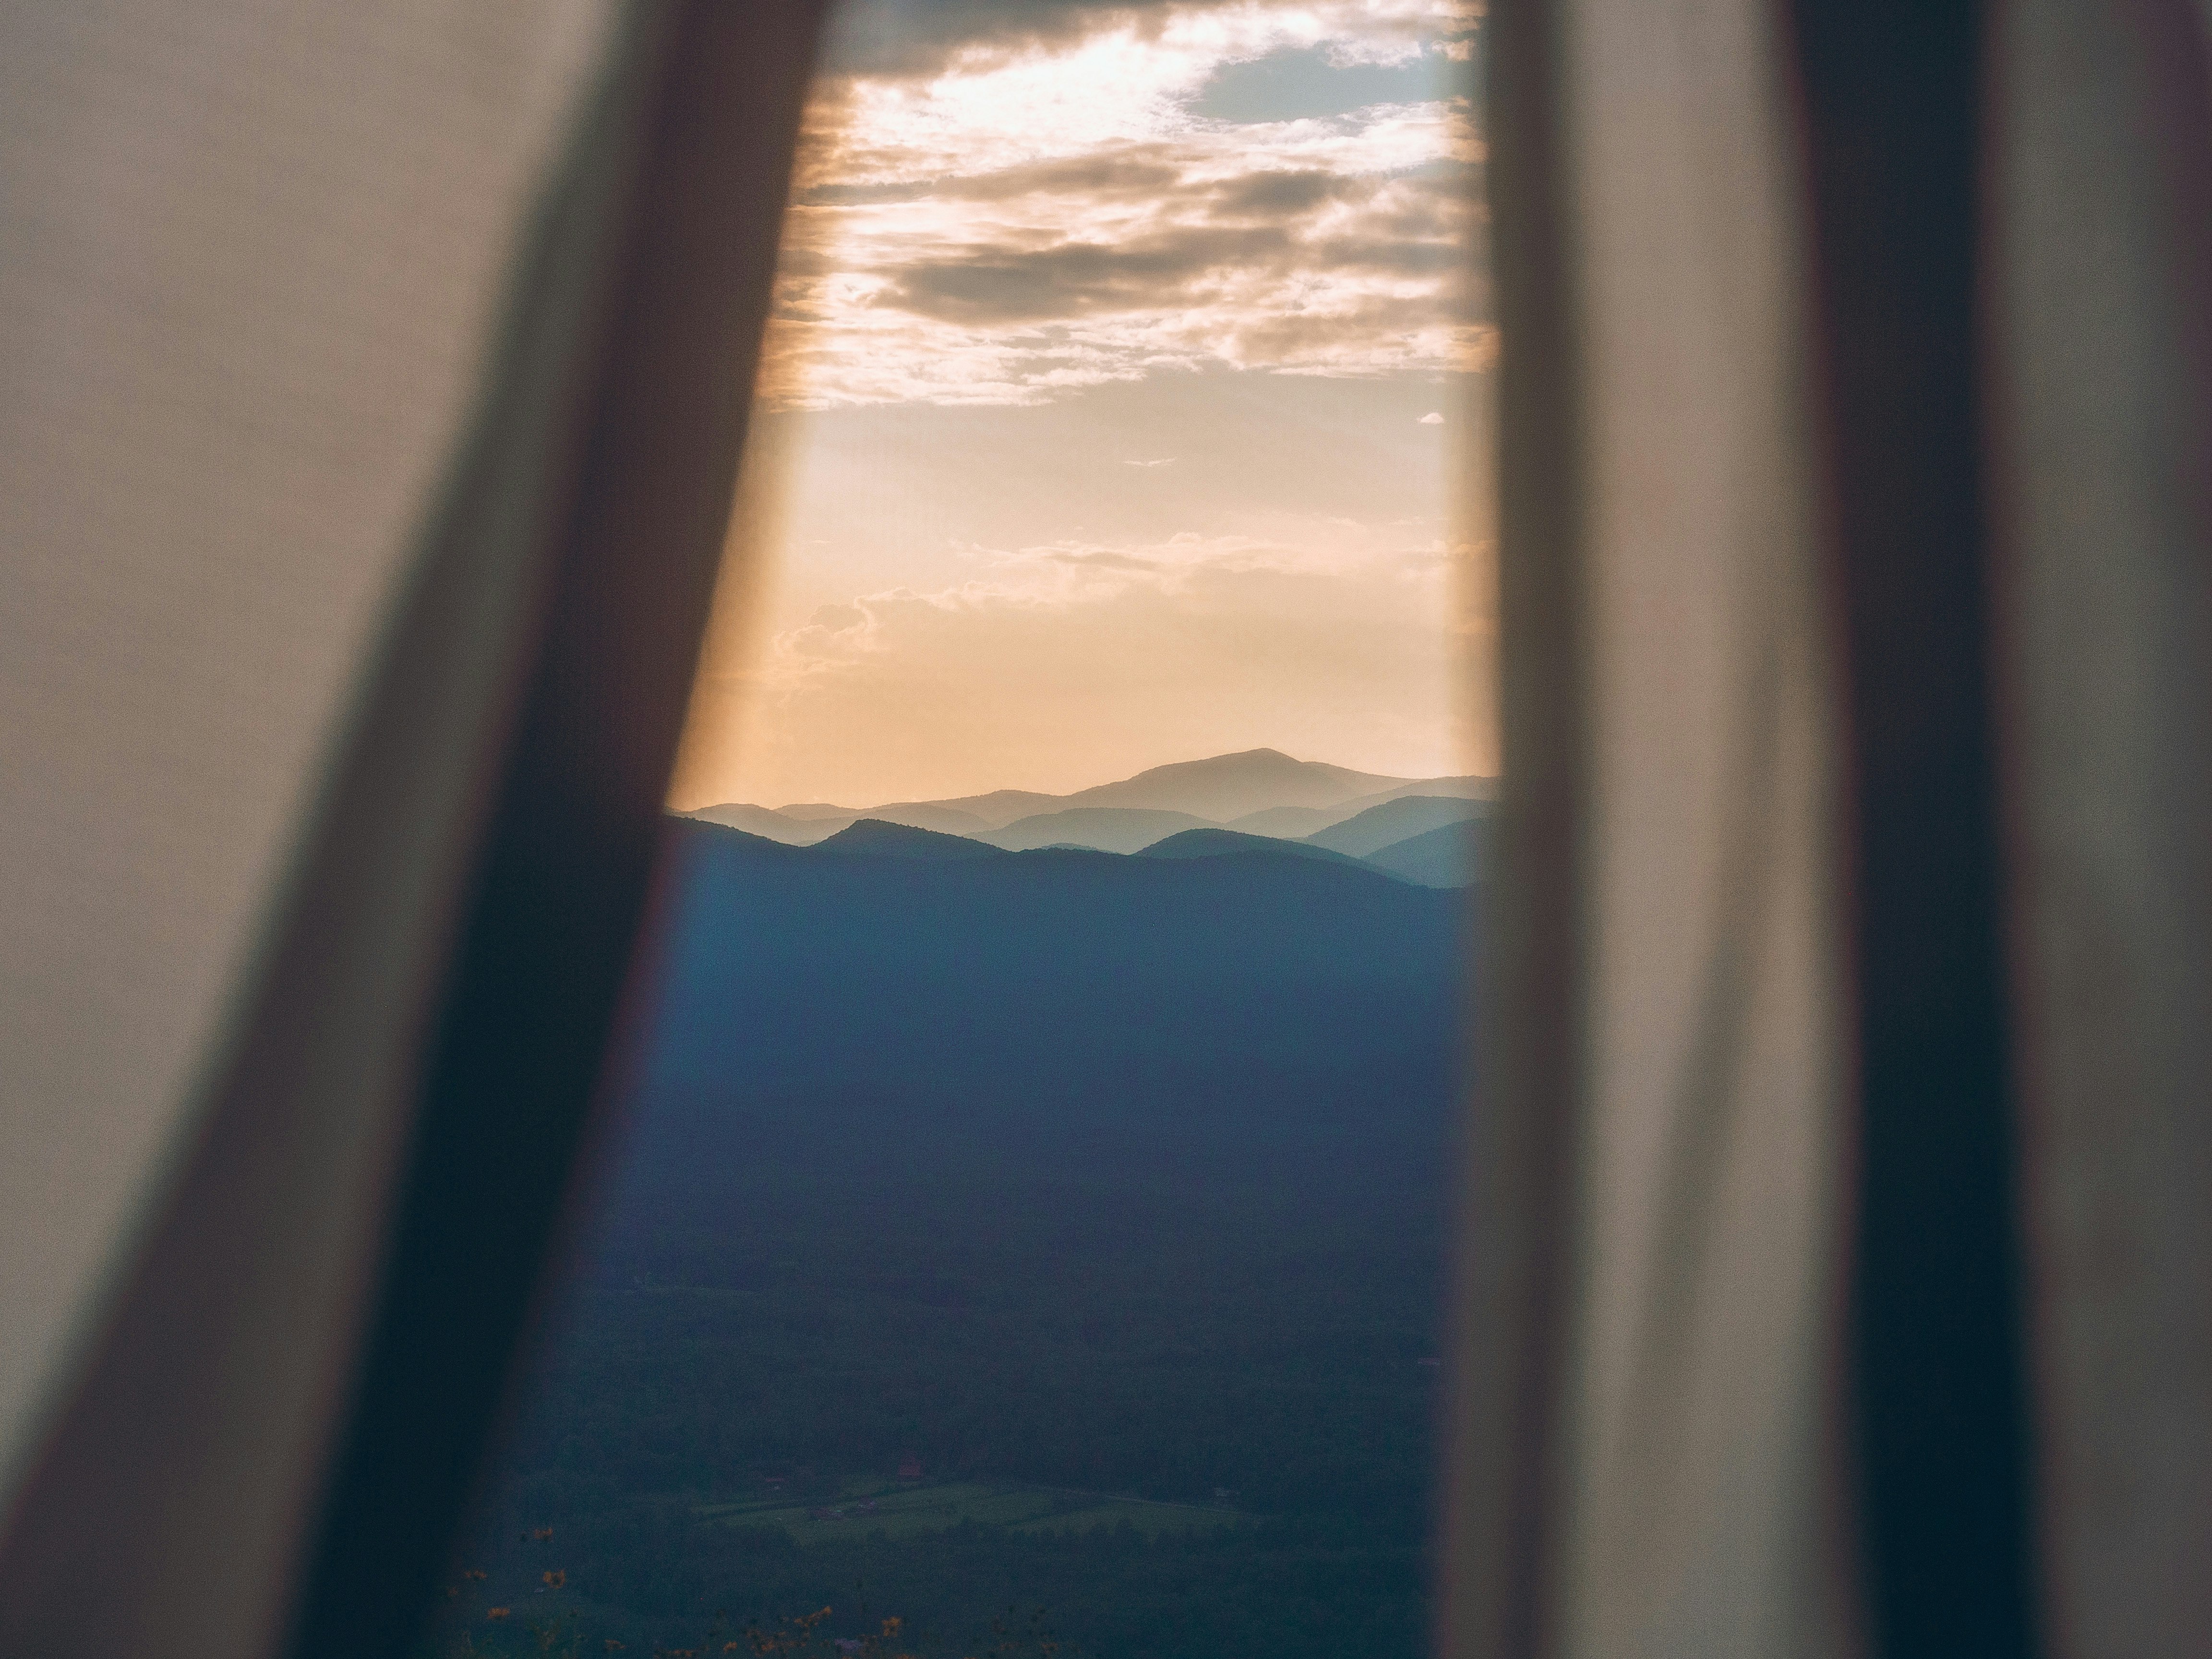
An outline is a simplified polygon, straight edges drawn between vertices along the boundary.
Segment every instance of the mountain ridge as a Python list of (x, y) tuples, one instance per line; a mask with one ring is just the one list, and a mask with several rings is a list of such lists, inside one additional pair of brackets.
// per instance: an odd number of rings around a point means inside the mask
[(1431, 888), (1456, 888), (1472, 885), (1481, 877), (1484, 819), (1465, 819), (1440, 825), (1374, 850), (1362, 857), (1361, 863), (1405, 880)]
[[(770, 808), (750, 803), (724, 803), (693, 809), (678, 816), (726, 825), (798, 847), (817, 842), (865, 818), (1000, 844), (998, 839), (1019, 822), (1073, 811), (1181, 813), (1191, 821), (1182, 828), (1215, 827), (1281, 840), (1301, 840), (1376, 805), (1408, 794), (1485, 799), (1494, 793), (1495, 780), (1472, 774), (1411, 780), (1296, 758), (1274, 749), (1264, 748), (1152, 767), (1130, 777), (1060, 795), (1012, 788), (934, 800), (907, 800), (859, 808), (816, 801)], [(1136, 823), (1086, 817), (1067, 840), (1105, 850), (1130, 851)], [(1042, 824), (1016, 838), (1042, 846), (1034, 836), (1055, 834)]]
[(671, 814), (731, 852), (785, 868), (827, 864), (932, 866), (1010, 860), (1028, 870), (1066, 869), (1069, 859), (1102, 866), (1133, 862), (1158, 864), (1218, 858), (1322, 865), (1394, 884), (1441, 889), (1467, 886), (1477, 878), (1483, 820), (1478, 817), (1455, 819), (1358, 854), (1309, 842), (1261, 836), (1209, 826), (1178, 830), (1127, 854), (1062, 842), (1007, 849), (978, 840), (865, 818), (811, 846), (794, 846), (708, 819)]
[(1490, 804), (1449, 797), (1401, 794), (1303, 839), (1306, 844), (1324, 848), (1364, 859), (1409, 838), (1443, 827), (1486, 819)]
[(1374, 867), (1354, 857), (1308, 842), (1250, 835), (1220, 828), (1198, 828), (1176, 833), (1140, 850), (1135, 856), (1145, 859), (1168, 860), (1235, 856), (1285, 857), (1319, 861), (1376, 872)]

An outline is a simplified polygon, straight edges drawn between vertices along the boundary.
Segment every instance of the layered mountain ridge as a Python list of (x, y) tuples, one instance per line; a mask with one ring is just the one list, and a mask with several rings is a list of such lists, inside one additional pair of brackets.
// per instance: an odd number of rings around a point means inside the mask
[[(1478, 848), (1494, 793), (1494, 779), (1474, 775), (1408, 779), (1368, 774), (1263, 749), (1152, 768), (1129, 778), (1056, 797), (1015, 789), (939, 800), (896, 802), (861, 809), (810, 802), (774, 809), (741, 802), (707, 807), (680, 815), (793, 847), (904, 858), (971, 856), (989, 848), (1009, 853), (1077, 848), (1118, 854), (1185, 857), (1297, 850), (1292, 856), (1340, 858), (1399, 879), (1428, 886), (1466, 886), (1479, 872)], [(894, 830), (960, 841), (962, 847), (929, 853), (884, 832)], [(1399, 843), (1418, 841), (1422, 848), (1389, 857)]]

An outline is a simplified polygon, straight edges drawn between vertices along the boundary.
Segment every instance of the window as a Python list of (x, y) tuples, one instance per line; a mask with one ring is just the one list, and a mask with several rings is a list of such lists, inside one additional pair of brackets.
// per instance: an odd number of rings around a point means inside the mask
[(1485, 684), (1484, 370), (1471, 15), (1357, 4), (965, 15), (858, 4), (840, 14), (809, 115), (732, 544), (676, 778), (650, 1024), (586, 1243), (483, 1516), (455, 1564), (437, 1651), (708, 1651), (752, 1642), (914, 1654), (1412, 1654), (1423, 1645), (1449, 1143), (1458, 1101), (1468, 915), (1495, 771)]

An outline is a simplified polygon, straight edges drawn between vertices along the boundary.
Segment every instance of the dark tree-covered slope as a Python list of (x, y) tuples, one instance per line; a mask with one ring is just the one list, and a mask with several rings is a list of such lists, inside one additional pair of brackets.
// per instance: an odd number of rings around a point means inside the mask
[[(489, 1580), (459, 1580), (447, 1642), (522, 1650), (525, 1617), (641, 1650), (695, 1645), (718, 1610), (737, 1625), (836, 1605), (839, 1634), (855, 1632), (861, 1602), (931, 1634), (922, 1650), (953, 1653), (1006, 1606), (1039, 1607), (1082, 1652), (1143, 1659), (1419, 1652), (1443, 1207), (1459, 1063), (1464, 896), (1417, 888), (1353, 865), (1279, 854), (1155, 860), (1053, 849), (928, 860), (916, 830), (806, 849), (690, 821), (672, 827), (666, 922), (621, 1138), (556, 1336), (540, 1367), (475, 1553)], [(952, 1529), (890, 1535), (860, 1517), (789, 1527), (744, 1520), (769, 1501), (827, 1509), (911, 1461), (948, 1491), (1065, 1489), (1148, 1499), (1162, 1525), (1059, 1533), (994, 1522), (987, 1504)]]

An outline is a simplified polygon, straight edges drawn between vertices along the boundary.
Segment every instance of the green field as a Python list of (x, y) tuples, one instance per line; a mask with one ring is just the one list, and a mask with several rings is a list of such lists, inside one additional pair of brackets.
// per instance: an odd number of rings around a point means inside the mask
[(1003, 1527), (1019, 1534), (1080, 1531), (1127, 1524), (1146, 1537), (1232, 1528), (1250, 1519), (1224, 1508), (1174, 1504), (1041, 1486), (956, 1482), (917, 1486), (854, 1481), (836, 1498), (798, 1504), (787, 1499), (699, 1506), (698, 1516), (732, 1526), (775, 1528), (803, 1546), (878, 1534), (895, 1538), (944, 1531), (968, 1522)]

